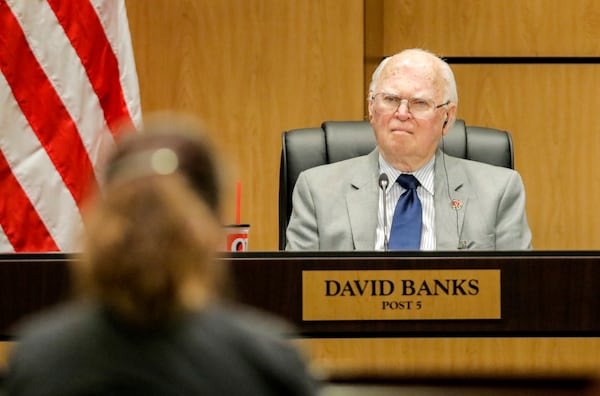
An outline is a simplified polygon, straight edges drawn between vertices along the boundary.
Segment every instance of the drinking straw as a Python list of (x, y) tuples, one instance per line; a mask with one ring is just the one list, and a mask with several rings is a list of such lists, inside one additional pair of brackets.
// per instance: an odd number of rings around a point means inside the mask
[(237, 181), (236, 196), (236, 224), (240, 224), (241, 222), (241, 181)]

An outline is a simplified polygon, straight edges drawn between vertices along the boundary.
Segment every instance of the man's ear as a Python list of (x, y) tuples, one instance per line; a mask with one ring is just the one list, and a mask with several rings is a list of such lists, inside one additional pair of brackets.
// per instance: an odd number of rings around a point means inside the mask
[(456, 111), (457, 109), (455, 104), (451, 103), (450, 107), (446, 113), (446, 117), (442, 127), (442, 135), (446, 135), (446, 134), (449, 130), (455, 119)]
[(370, 122), (373, 118), (373, 114), (372, 109), (373, 104), (371, 100), (369, 98), (368, 105), (368, 119)]

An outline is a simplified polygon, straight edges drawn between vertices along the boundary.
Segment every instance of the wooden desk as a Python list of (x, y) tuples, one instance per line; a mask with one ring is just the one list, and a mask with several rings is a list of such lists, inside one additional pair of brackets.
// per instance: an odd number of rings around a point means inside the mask
[[(600, 366), (600, 252), (419, 253), (415, 254), (387, 253), (314, 253), (296, 254), (276, 252), (236, 253), (222, 260), (229, 263), (238, 301), (284, 317), (297, 327), (299, 336), (294, 339), (308, 351), (316, 367), (335, 377), (363, 375), (369, 376), (462, 375), (532, 375), (547, 376), (588, 373), (598, 374)], [(302, 272), (327, 269), (349, 270), (442, 269), (499, 269), (501, 273), (501, 320), (436, 320), (302, 321)], [(47, 307), (66, 298), (69, 290), (68, 263), (74, 259), (58, 254), (37, 255), (0, 255), (0, 331), (5, 340), (12, 339), (11, 326), (23, 316)]]
[[(398, 377), (462, 375), (504, 376), (551, 376), (587, 373), (595, 376), (600, 370), (600, 266), (600, 254), (596, 252), (510, 252), (504, 253), (418, 254), (378, 253), (358, 254), (267, 254), (233, 255), (232, 270), (240, 300), (283, 316), (296, 325), (301, 335), (300, 344), (307, 349), (318, 366), (334, 377), (373, 376)], [(307, 322), (302, 320), (301, 302), (302, 298), (301, 277), (302, 271), (326, 269), (368, 270), (413, 269), (499, 269), (501, 273), (501, 298), (502, 318), (498, 320), (337, 321)]]

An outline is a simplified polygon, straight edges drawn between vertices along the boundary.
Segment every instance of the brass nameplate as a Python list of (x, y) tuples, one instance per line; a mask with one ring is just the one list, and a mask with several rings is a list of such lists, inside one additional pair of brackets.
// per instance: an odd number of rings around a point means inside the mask
[(302, 274), (303, 321), (365, 320), (478, 319), (501, 319), (501, 289), (499, 269), (471, 270), (424, 270), (305, 270)]

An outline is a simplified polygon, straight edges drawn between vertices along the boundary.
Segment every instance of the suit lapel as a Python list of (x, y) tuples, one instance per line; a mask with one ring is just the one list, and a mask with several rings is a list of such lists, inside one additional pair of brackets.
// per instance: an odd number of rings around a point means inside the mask
[(460, 242), (459, 240), (462, 230), (465, 212), (468, 205), (469, 195), (469, 188), (468, 180), (462, 168), (457, 163), (454, 157), (445, 155), (439, 149), (436, 155), (434, 175), (435, 185), (434, 195), (436, 238), (436, 250), (456, 250)]
[(354, 246), (356, 250), (373, 250), (375, 245), (375, 232), (377, 225), (378, 202), (379, 194), (377, 183), (378, 177), (378, 151), (376, 149), (364, 158), (369, 163), (365, 168), (364, 164), (356, 167), (356, 171), (350, 182), (352, 187), (351, 191), (346, 196), (346, 201)]

